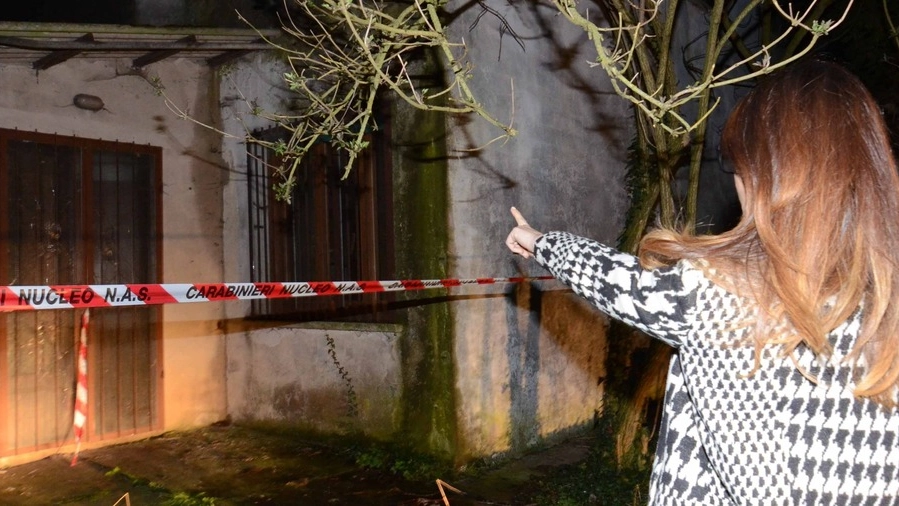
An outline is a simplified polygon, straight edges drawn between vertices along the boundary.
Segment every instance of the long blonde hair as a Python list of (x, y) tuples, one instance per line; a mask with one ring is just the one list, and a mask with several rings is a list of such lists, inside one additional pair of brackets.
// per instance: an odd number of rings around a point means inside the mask
[(641, 259), (647, 267), (684, 259), (703, 259), (706, 264), (736, 280), (733, 287), (756, 303), (760, 317), (754, 332), (757, 354), (766, 344), (781, 343), (788, 354), (802, 344), (820, 355), (828, 356), (832, 351), (827, 335), (861, 308), (863, 324), (849, 358), (865, 357), (866, 366), (854, 394), (893, 406), (899, 377), (899, 306), (893, 299), (899, 297), (899, 176), (880, 109), (862, 83), (845, 69), (832, 63), (817, 61), (796, 64), (765, 79), (738, 104), (723, 131), (722, 147), (745, 187), (742, 219), (733, 230), (716, 236), (693, 236), (668, 230), (657, 230), (647, 235), (641, 243)]

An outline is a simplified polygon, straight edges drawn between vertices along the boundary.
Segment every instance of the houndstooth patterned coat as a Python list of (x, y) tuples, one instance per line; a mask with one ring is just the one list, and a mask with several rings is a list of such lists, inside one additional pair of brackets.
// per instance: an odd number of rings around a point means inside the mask
[[(899, 505), (899, 409), (887, 410), (870, 401), (853, 397), (853, 363), (840, 361), (848, 354), (861, 325), (856, 316), (832, 332), (833, 357), (819, 360), (808, 349), (799, 349), (792, 358), (781, 356), (770, 346), (763, 351), (761, 368), (752, 374), (756, 352), (751, 344), (744, 345), (747, 327), (733, 324), (748, 314), (741, 300), (710, 281), (701, 270), (685, 260), (665, 269), (643, 270), (635, 258), (588, 239), (554, 231), (538, 238), (534, 253), (538, 262), (605, 313), (634, 326), (676, 348), (668, 374), (662, 426), (651, 477), (650, 505)], [(817, 380), (817, 384), (800, 373), (799, 366)]]

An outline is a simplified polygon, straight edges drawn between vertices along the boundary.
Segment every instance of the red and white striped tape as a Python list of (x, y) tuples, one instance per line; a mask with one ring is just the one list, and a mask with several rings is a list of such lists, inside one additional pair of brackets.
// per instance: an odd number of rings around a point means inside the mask
[(77, 360), (77, 371), (76, 392), (74, 406), (73, 429), (76, 445), (75, 451), (71, 463), (72, 466), (76, 465), (87, 418), (88, 386), (87, 376), (88, 372), (88, 363), (87, 342), (89, 319), (89, 309), (83, 313)]
[(80, 285), (14, 286), (0, 286), (0, 311), (114, 307), (240, 300), (274, 299), (315, 296), (328, 296), (400, 291), (409, 291), (477, 285), (516, 283), (553, 279), (552, 275), (532, 277), (394, 280), (386, 281), (273, 282), (245, 283)]

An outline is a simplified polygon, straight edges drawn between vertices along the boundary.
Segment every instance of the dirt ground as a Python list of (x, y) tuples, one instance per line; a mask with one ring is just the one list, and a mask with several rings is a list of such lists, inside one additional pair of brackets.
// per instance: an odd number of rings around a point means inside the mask
[(282, 429), (233, 426), (215, 426), (187, 432), (170, 433), (143, 441), (81, 452), (77, 464), (71, 467), (71, 454), (62, 454), (31, 463), (0, 470), (0, 505), (50, 505), (142, 506), (149, 505), (180, 506), (273, 505), (446, 505), (435, 479), (442, 479), (462, 493), (445, 489), (446, 499), (451, 506), (532, 504), (537, 480), (561, 466), (575, 464), (587, 457), (591, 436), (581, 437), (477, 472), (410, 482), (393, 473), (359, 468), (356, 453)]

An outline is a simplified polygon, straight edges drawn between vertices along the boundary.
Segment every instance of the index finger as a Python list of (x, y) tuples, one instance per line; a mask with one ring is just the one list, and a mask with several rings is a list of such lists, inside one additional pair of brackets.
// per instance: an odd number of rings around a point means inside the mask
[(528, 224), (521, 213), (514, 207), (512, 207), (510, 211), (516, 221), (518, 226), (527, 226)]

